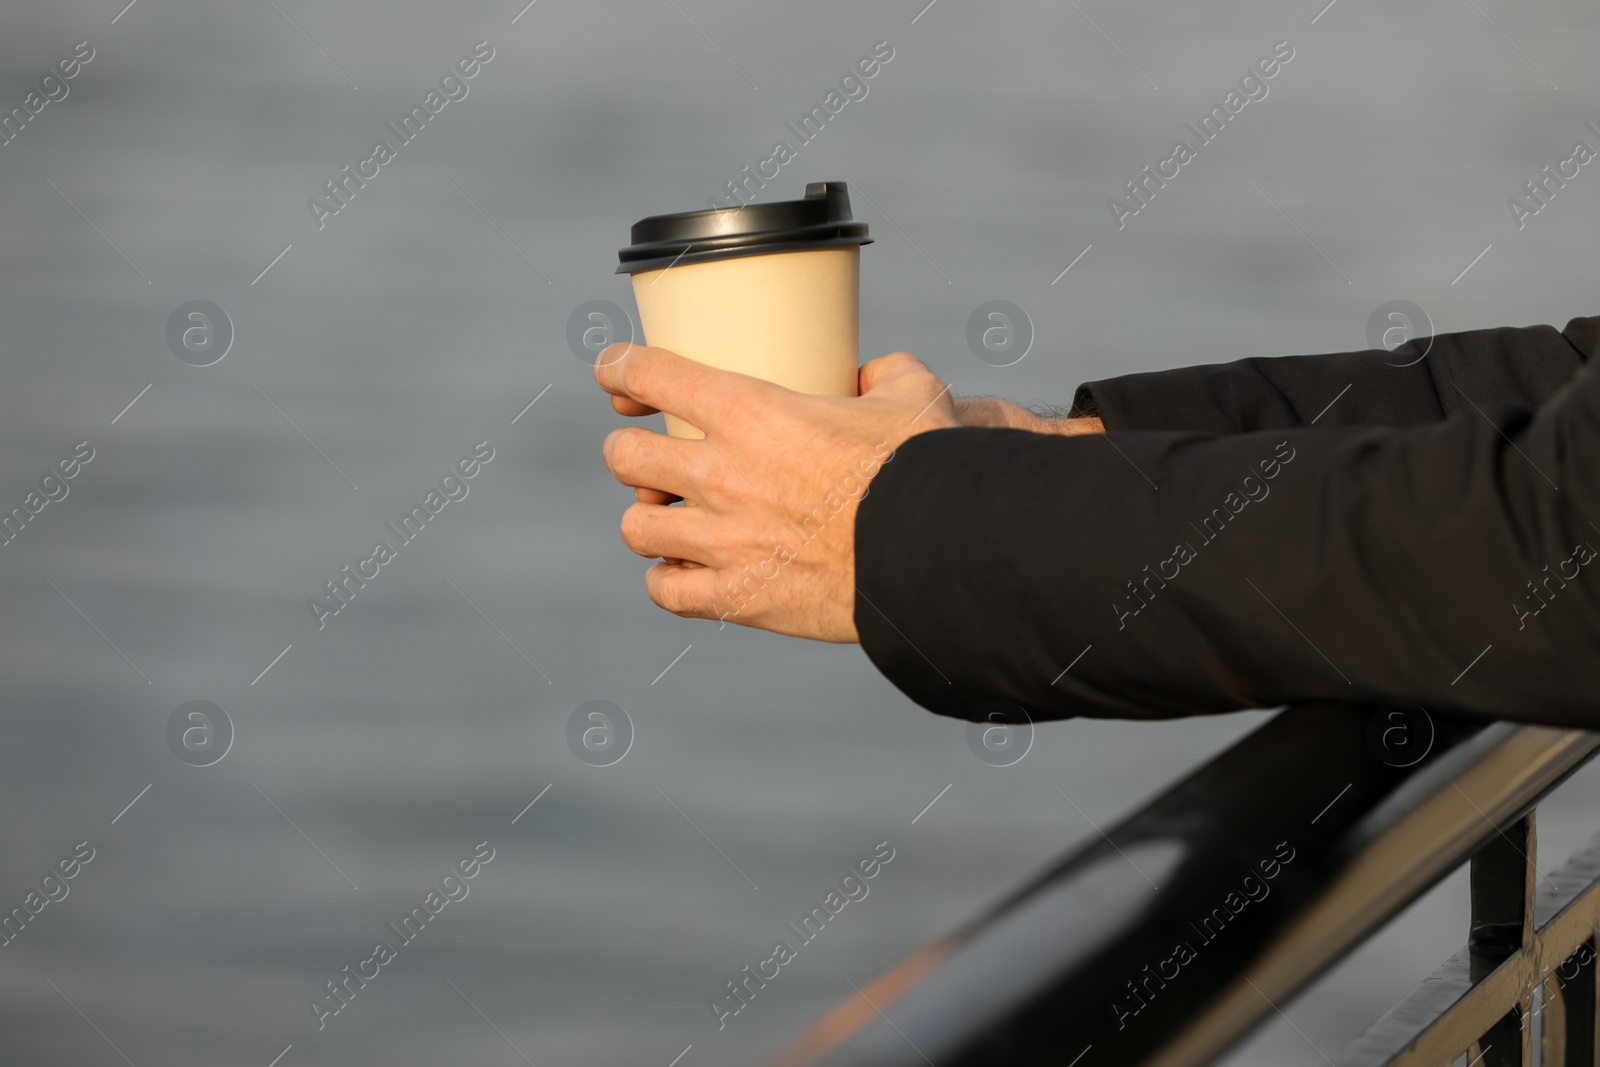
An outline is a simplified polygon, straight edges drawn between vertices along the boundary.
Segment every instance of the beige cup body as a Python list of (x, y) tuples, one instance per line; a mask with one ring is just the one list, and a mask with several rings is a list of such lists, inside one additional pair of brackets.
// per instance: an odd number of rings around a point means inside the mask
[[(675, 266), (631, 275), (645, 341), (705, 364), (753, 376), (808, 394), (855, 396), (858, 388), (859, 245), (755, 255)], [(666, 430), (672, 436), (698, 438), (704, 434), (684, 421), (667, 413)]]

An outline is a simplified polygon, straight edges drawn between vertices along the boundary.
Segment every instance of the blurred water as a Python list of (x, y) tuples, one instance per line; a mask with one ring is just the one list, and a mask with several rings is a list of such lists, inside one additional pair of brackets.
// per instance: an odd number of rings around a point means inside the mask
[[(194, 3), (12, 3), (0, 16), (0, 103), (11, 108), (81, 39), (96, 50), (81, 74), (0, 153), (1, 499), (8, 508), (81, 439), (96, 457), (3, 553), (0, 900), (9, 909), (80, 840), (96, 857), (0, 956), (0, 1048), (7, 1063), (258, 1064), (406, 1063), (669, 1063), (744, 1063), (771, 1051), (862, 980), (993, 900), (1007, 887), (1259, 721), (1260, 713), (1165, 724), (1072, 722), (1045, 726), (1025, 761), (1002, 771), (973, 758), (962, 726), (915, 709), (851, 650), (677, 620), (652, 607), (614, 525), (628, 498), (598, 462), (613, 416), (564, 342), (568, 314), (587, 299), (632, 303), (613, 256), (637, 216), (703, 206), (882, 39), (895, 56), (763, 195), (789, 197), (808, 180), (848, 179), (879, 240), (864, 252), (863, 355), (913, 350), (961, 390), (1053, 402), (1085, 378), (1243, 356), (1364, 348), (1367, 317), (1385, 299), (1418, 301), (1439, 330), (1551, 321), (1594, 312), (1596, 178), (1585, 172), (1519, 233), (1504, 202), (1597, 120), (1594, 9), (1575, 0), (1536, 3), (1293, 4), (962, 3), (534, 3)], [(1459, 878), (1288, 1011), (1233, 1063), (1318, 1062), (1404, 992), (1465, 937)], [(870, 895), (720, 1033), (705, 1004), (856, 860), (886, 839), (897, 851)], [(1281, 39), (1296, 56), (1214, 144), (1119, 232), (1105, 203)], [(480, 440), (496, 452), (469, 490), (320, 632), (305, 605)], [(496, 856), (426, 931), (320, 1031), (307, 1003), (482, 840)], [(456, 100), (319, 231), (305, 204), (483, 39), (495, 54)], [(632, 751), (615, 767), (588, 767), (567, 750), (567, 717), (591, 698), (617, 702), (637, 728)], [(992, 297), (1021, 304), (1037, 332), (1027, 359), (990, 368), (966, 350), (966, 316)], [(224, 307), (237, 337), (220, 364), (188, 367), (166, 348), (167, 316), (197, 297)], [(226, 709), (237, 739), (214, 767), (186, 767), (165, 742), (172, 709), (199, 698)], [(1543, 829), (1554, 857), (1593, 830), (1595, 775), (1583, 775), (1549, 806)]]

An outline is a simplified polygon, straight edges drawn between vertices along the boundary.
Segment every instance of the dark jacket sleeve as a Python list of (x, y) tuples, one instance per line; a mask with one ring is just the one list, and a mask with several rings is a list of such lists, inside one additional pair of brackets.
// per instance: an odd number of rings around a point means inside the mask
[[(1011, 701), (1039, 719), (1077, 716), (1159, 718), (1316, 700), (1413, 701), (1430, 709), (1600, 729), (1600, 368), (1592, 361), (1536, 410), (1475, 400), (1440, 421), (1412, 427), (1324, 426), (1206, 436), (1154, 431), (1067, 438), (977, 427), (931, 431), (906, 440), (875, 478), (858, 511), (856, 531), (857, 626), (866, 655), (905, 693), (934, 712), (975, 720), (990, 700)], [(1531, 343), (1551, 360), (1542, 330)], [(1465, 392), (1486, 393), (1468, 377)]]
[(1074, 414), (1099, 416), (1108, 430), (1165, 430), (1220, 434), (1311, 425), (1414, 425), (1438, 420), (1468, 407), (1464, 396), (1479, 404), (1536, 408), (1574, 375), (1600, 335), (1600, 318), (1578, 318), (1559, 333), (1551, 326), (1493, 329), (1441, 335), (1405, 344), (1393, 351), (1376, 350), (1318, 355), (1245, 359), (1232, 363), (1128, 375), (1086, 384), (1077, 390)]

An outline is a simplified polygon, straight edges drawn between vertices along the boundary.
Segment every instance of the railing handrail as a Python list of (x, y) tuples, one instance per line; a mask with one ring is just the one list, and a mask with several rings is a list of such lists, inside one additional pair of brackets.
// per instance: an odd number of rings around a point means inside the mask
[(1050, 1064), (1080, 1067), (1197, 1067), (1213, 1060), (1439, 880), (1464, 863), (1600, 749), (1600, 734), (1507, 723), (1440, 721), (1434, 751), (1414, 768), (1395, 768), (1379, 760), (1367, 740), (1370, 710), (1347, 706), (1294, 707), (1264, 724), (1094, 840), (1077, 849), (981, 918), (911, 956), (839, 1006), (780, 1059), (786, 1065)]

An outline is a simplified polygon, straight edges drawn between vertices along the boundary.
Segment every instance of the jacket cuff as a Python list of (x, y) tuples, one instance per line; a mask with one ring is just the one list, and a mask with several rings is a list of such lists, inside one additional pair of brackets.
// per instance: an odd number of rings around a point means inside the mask
[[(1046, 436), (1015, 429), (961, 427), (927, 431), (906, 440), (877, 474), (857, 509), (855, 524), (855, 622), (861, 646), (873, 665), (907, 696), (930, 712), (980, 722), (998, 699), (1024, 708), (1037, 719), (1069, 717), (1094, 710), (1051, 702), (1047, 684), (1061, 669), (1042, 653), (1047, 634), (1061, 630), (1057, 600), (1037, 597), (1038, 590), (1063, 588), (1061, 569), (1078, 556), (1087, 528), (1061, 528), (1062, 493), (1036, 490), (1049, 484), (1050, 457), (1081, 449), (1087, 438)], [(1059, 549), (1041, 563), (1038, 548), (1041, 541)], [(1011, 540), (1022, 526), (1024, 542)]]
[(933, 536), (910, 536), (909, 531), (929, 531), (928, 523), (939, 519), (927, 513), (928, 485), (927, 471), (916, 469), (926, 439), (951, 430), (936, 430), (919, 434), (902, 443), (873, 479), (858, 506), (855, 521), (855, 568), (856, 594), (854, 619), (861, 647), (874, 666), (910, 699), (929, 710), (946, 712), (949, 683), (894, 620), (906, 617), (910, 588), (926, 584), (939, 570), (937, 562), (927, 558)]

